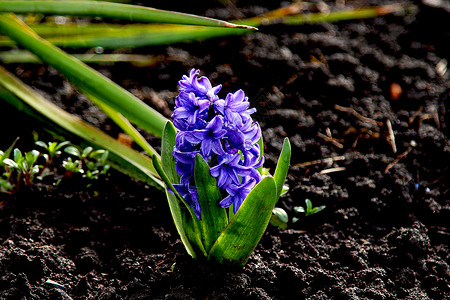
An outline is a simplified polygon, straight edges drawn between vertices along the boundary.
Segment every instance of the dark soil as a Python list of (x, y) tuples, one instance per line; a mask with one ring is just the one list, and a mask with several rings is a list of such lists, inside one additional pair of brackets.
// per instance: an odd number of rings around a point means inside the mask
[[(168, 59), (152, 69), (138, 69), (125, 65), (98, 68), (102, 72), (169, 117), (180, 76), (197, 67), (216, 84), (223, 84), (221, 95), (243, 88), (258, 111), (256, 117), (264, 130), (266, 167), (274, 168), (284, 137), (289, 137), (293, 146), (292, 163), (287, 182), (291, 190), (276, 205), (300, 220), (283, 230), (270, 226), (244, 268), (231, 269), (190, 259), (179, 240), (163, 193), (115, 172), (85, 191), (69, 186), (54, 189), (49, 185), (39, 184), (14, 196), (0, 194), (0, 299), (450, 299), (450, 208), (449, 177), (450, 145), (448, 140), (450, 111), (448, 106), (450, 82), (444, 67), (449, 60), (450, 6), (447, 1), (428, 1), (419, 4), (416, 12), (407, 16), (386, 16), (374, 19), (315, 25), (264, 27), (258, 32), (239, 37), (229, 37), (194, 43), (144, 49), (138, 51), (166, 55)], [(118, 130), (64, 81), (53, 69), (28, 65), (8, 65), (9, 69), (57, 103), (114, 135)], [(238, 17), (219, 4), (206, 1), (200, 6), (187, 2), (178, 10), (227, 19)], [(248, 16), (280, 7), (278, 2), (265, 5), (238, 1), (240, 12)], [(30, 136), (31, 125), (22, 130), (2, 131), (2, 150), (19, 134), (24, 144)], [(303, 206), (306, 198), (316, 206), (327, 205), (324, 211), (309, 217), (295, 213), (293, 206)], [(2, 128), (11, 128), (22, 115), (2, 107)], [(390, 144), (388, 121), (392, 126), (397, 153)], [(45, 285), (48, 278), (62, 285), (65, 290)], [(302, 164), (322, 159), (318, 164)], [(333, 161), (324, 159), (340, 156)]]

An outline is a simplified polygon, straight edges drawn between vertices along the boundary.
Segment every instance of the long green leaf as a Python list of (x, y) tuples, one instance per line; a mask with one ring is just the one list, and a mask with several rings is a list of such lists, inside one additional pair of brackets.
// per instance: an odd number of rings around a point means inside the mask
[[(132, 149), (120, 143), (100, 130), (63, 110), (54, 104), (48, 101), (29, 87), (16, 78), (5, 69), (0, 66), (0, 84), (8, 93), (2, 92), (0, 94), (4, 100), (11, 102), (15, 101), (14, 96), (25, 103), (20, 107), (20, 103), (15, 105), (23, 109), (28, 113), (33, 115), (32, 109), (45, 118), (46, 121), (51, 120), (57, 125), (77, 136), (101, 148), (105, 149), (122, 160), (135, 167), (162, 188), (164, 184), (161, 182), (157, 173), (152, 164), (151, 160)], [(42, 117), (37, 117), (43, 120)]]
[(130, 5), (106, 2), (76, 1), (0, 1), (0, 12), (25, 13), (38, 13), (58, 15), (81, 16), (97, 17), (121, 19), (137, 22), (143, 22), (166, 23), (206, 26), (221, 27), (238, 28), (242, 26), (219, 20), (187, 14), (162, 10), (134, 5)]
[(14, 15), (0, 14), (0, 31), (8, 36), (38, 56), (45, 62), (51, 65), (63, 74), (77, 86), (95, 97), (123, 115), (135, 124), (156, 135), (161, 136), (166, 120), (163, 116), (153, 109), (148, 106), (128, 92), (99, 73), (38, 36), (27, 26), (19, 20)]
[[(257, 143), (258, 145), (259, 146), (261, 159), (263, 159), (264, 151), (264, 144), (263, 137), (261, 134), (261, 136)], [(258, 171), (261, 175), (263, 171), (263, 166), (262, 166), (258, 168)]]
[[(153, 155), (153, 164), (166, 185), (166, 194), (171, 194), (168, 196), (169, 204), (174, 221), (183, 243), (191, 256), (195, 257), (196, 255), (190, 243), (191, 241), (201, 251), (204, 256), (206, 256), (206, 252), (200, 238), (201, 234), (199, 222), (193, 210), (187, 202), (183, 198), (174, 187), (168, 176), (163, 169), (157, 157)], [(180, 206), (180, 202), (184, 204), (184, 206)], [(178, 230), (179, 224), (180, 226), (180, 230)]]
[[(175, 162), (172, 153), (175, 143), (176, 131), (172, 123), (168, 121), (165, 126), (163, 133), (161, 145), (161, 158), (163, 171), (167, 175), (170, 182), (179, 182), (179, 176), (176, 171), (175, 166)], [(192, 232), (185, 232), (192, 227), (186, 226), (183, 225), (189, 221), (185, 220), (191, 217), (186, 215), (185, 211), (182, 211), (178, 200), (175, 195), (166, 190), (166, 193), (170, 210), (175, 226), (186, 249), (189, 255), (195, 258), (196, 257), (196, 253), (190, 242), (193, 236)]]
[[(45, 39), (51, 43), (60, 47), (75, 48), (91, 48), (99, 46), (105, 48), (131, 48), (147, 46), (160, 45), (199, 40), (203, 40), (211, 38), (232, 35), (239, 35), (247, 33), (251, 31), (246, 29), (215, 28), (196, 26), (170, 25), (166, 25), (166, 29), (159, 26), (146, 31), (126, 31), (115, 33), (109, 32), (105, 33), (64, 36), (52, 36)], [(12, 46), (10, 41), (0, 39), (0, 46)]]
[(194, 172), (195, 182), (199, 199), (199, 203), (201, 208), (201, 213), (202, 239), (206, 252), (209, 252), (214, 243), (228, 224), (228, 219), (226, 210), (219, 205), (219, 202), (222, 198), (219, 188), (217, 186), (217, 180), (210, 175), (210, 168), (200, 154), (197, 154), (195, 158), (195, 168)]
[(276, 182), (277, 186), (277, 199), (280, 197), (284, 183), (285, 182), (289, 167), (291, 154), (291, 146), (288, 138), (285, 138), (284, 141), (283, 146), (277, 165), (274, 175), (274, 178)]
[[(238, 35), (248, 33), (253, 30), (245, 29), (211, 28), (196, 26), (165, 25), (155, 24), (128, 24), (124, 25), (110, 24), (91, 24), (76, 26), (72, 24), (52, 26), (47, 24), (37, 24), (32, 27), (40, 34), (47, 36), (50, 42), (60, 47), (83, 48), (100, 46), (104, 48), (136, 47), (157, 45), (208, 39), (209, 38), (231, 35)], [(300, 10), (289, 8), (298, 4), (298, 3), (253, 18), (233, 21), (237, 24), (244, 24), (257, 27), (263, 23), (267, 25), (275, 23), (282, 23), (292, 25), (307, 23), (332, 22), (346, 20), (376, 17), (391, 13), (404, 13), (416, 9), (411, 5), (391, 5), (371, 7), (367, 7), (322, 13), (294, 14)], [(0, 46), (12, 46), (15, 44), (10, 40), (0, 38)]]
[(167, 175), (171, 183), (179, 183), (180, 177), (176, 170), (175, 160), (172, 153), (176, 142), (176, 130), (171, 121), (167, 121), (164, 128), (162, 141), (161, 142), (161, 155), (162, 167), (164, 171)]
[(277, 199), (276, 184), (272, 177), (265, 177), (259, 182), (249, 194), (233, 218), (213, 246), (209, 254), (208, 259), (227, 264), (238, 265), (244, 265), (251, 254), (259, 242), (267, 226)]
[[(174, 221), (183, 243), (191, 256), (195, 257), (198, 253), (194, 250), (193, 245), (206, 257), (206, 252), (201, 241), (201, 233), (199, 221), (193, 210), (190, 206), (173, 187), (173, 183), (180, 183), (180, 177), (177, 172), (174, 158), (172, 152), (176, 142), (176, 130), (172, 123), (168, 121), (165, 126), (161, 146), (161, 172), (165, 174), (163, 178), (167, 186), (175, 195), (169, 192), (168, 202)], [(158, 163), (154, 166), (158, 168)], [(179, 204), (183, 202), (183, 206)]]

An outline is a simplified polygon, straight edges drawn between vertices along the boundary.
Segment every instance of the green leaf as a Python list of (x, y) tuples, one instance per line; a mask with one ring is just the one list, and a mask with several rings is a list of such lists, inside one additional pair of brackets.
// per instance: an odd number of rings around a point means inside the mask
[[(261, 134), (261, 136), (257, 143), (259, 147), (260, 151), (260, 153), (261, 159), (263, 157), (264, 153), (264, 144), (263, 137)], [(262, 166), (258, 168), (258, 172), (262, 175), (263, 170), (263, 166)]]
[(79, 149), (73, 146), (69, 146), (65, 148), (64, 151), (65, 152), (69, 154), (73, 155), (79, 158), (81, 157), (81, 154)]
[(48, 150), (49, 148), (49, 146), (42, 141), (36, 141), (35, 144)]
[(213, 246), (209, 254), (208, 259), (227, 264), (238, 265), (244, 265), (251, 254), (259, 242), (268, 224), (272, 214), (272, 211), (277, 201), (276, 181), (271, 177), (264, 177), (254, 188), (249, 194), (233, 218)]
[(13, 151), (13, 158), (15, 162), (18, 162), (22, 157), (22, 153), (21, 153), (20, 149), (16, 148)]
[(202, 241), (206, 251), (209, 252), (214, 243), (228, 224), (228, 219), (226, 211), (224, 208), (220, 207), (219, 202), (222, 198), (219, 188), (217, 186), (217, 180), (210, 175), (210, 169), (208, 165), (200, 154), (197, 154), (195, 158), (195, 167), (194, 176), (201, 209), (201, 220), (200, 224), (202, 229)]
[[(173, 125), (170, 121), (167, 121), (163, 132), (161, 146), (161, 156), (162, 168), (167, 177), (170, 182), (179, 182), (179, 176), (176, 171), (175, 166), (175, 162), (172, 153), (175, 142), (176, 131)], [(184, 225), (187, 222), (185, 218), (190, 216), (186, 216), (186, 212), (182, 210), (179, 204), (179, 201), (175, 195), (171, 193), (166, 189), (166, 195), (173, 220), (182, 242), (186, 249), (189, 255), (195, 258), (196, 257), (196, 253), (190, 242), (193, 236), (193, 232), (186, 232), (186, 229)]]
[(82, 16), (122, 19), (137, 22), (149, 22), (194, 25), (207, 26), (237, 28), (251, 28), (247, 26), (238, 25), (210, 18), (181, 13), (156, 9), (142, 6), (105, 2), (79, 1), (23, 1), (17, 0), (15, 1), (0, 1), (0, 12), (27, 13), (37, 13), (59, 15)]
[[(159, 162), (157, 157), (153, 155), (153, 160), (155, 168), (163, 180), (166, 184), (166, 193), (169, 205), (174, 222), (181, 239), (187, 251), (192, 257), (196, 257), (196, 252), (191, 243), (193, 243), (200, 252), (206, 256), (206, 252), (200, 238), (201, 234), (199, 222), (193, 210), (190, 206), (176, 190), (173, 186), (173, 183), (179, 183), (179, 176), (176, 171), (175, 162), (172, 153), (175, 142), (176, 131), (172, 123), (168, 121), (165, 126), (162, 140), (161, 153), (161, 163)], [(180, 202), (184, 204), (180, 207)], [(170, 189), (174, 194), (168, 191)]]
[(287, 228), (288, 216), (286, 212), (281, 208), (275, 207), (272, 212), (272, 215), (270, 220), (270, 224), (281, 229), (285, 229)]
[(7, 158), (3, 160), (3, 163), (8, 166), (15, 169), (19, 170), (20, 168), (18, 164), (14, 161), (11, 159)]
[(161, 143), (161, 155), (162, 167), (164, 171), (167, 175), (169, 179), (172, 183), (179, 183), (180, 177), (177, 172), (174, 158), (172, 153), (176, 142), (175, 137), (176, 139), (176, 130), (171, 121), (167, 121), (164, 128), (163, 135)]
[(277, 190), (277, 198), (278, 200), (282, 192), (284, 183), (285, 182), (289, 167), (291, 154), (291, 146), (288, 138), (285, 138), (280, 156), (277, 165), (274, 175), (274, 178), (276, 182)]
[(9, 158), (10, 155), (15, 145), (19, 139), (19, 137), (17, 137), (14, 141), (8, 148), (5, 152), (0, 151), (0, 157), (1, 161), (0, 162), (0, 166), (2, 165), (3, 159), (8, 158)]
[(164, 125), (167, 119), (157, 112), (135, 97), (130, 93), (96, 71), (38, 36), (27, 26), (13, 15), (0, 14), (0, 31), (38, 56), (43, 61), (52, 66), (63, 74), (75, 85), (120, 113), (128, 119), (144, 129), (158, 136), (161, 136)]

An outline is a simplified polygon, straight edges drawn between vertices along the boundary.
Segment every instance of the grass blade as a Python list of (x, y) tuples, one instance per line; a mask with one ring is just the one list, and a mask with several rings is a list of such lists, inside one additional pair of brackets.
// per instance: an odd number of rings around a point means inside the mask
[(276, 194), (276, 184), (273, 177), (266, 177), (261, 180), (249, 194), (233, 218), (213, 246), (209, 254), (208, 259), (217, 261), (219, 263), (244, 265), (251, 254), (259, 242), (270, 220), (274, 206), (277, 201)]
[(219, 20), (176, 12), (161, 10), (147, 7), (107, 2), (77, 1), (0, 1), (0, 12), (25, 13), (37, 13), (58, 15), (79, 16), (96, 17), (122, 19), (137, 22), (146, 22), (163, 23), (180, 24), (204, 26), (239, 28), (250, 28), (248, 27), (234, 24)]
[(160, 137), (166, 121), (166, 118), (153, 109), (148, 106), (128, 92), (94, 70), (38, 36), (27, 26), (19, 20), (14, 15), (0, 14), (0, 31), (38, 56), (45, 62), (49, 64), (58, 70), (77, 86), (81, 89), (92, 95), (115, 110), (121, 113), (128, 119), (137, 125), (150, 132)]
[(134, 150), (120, 143), (100, 130), (78, 118), (68, 113), (45, 99), (15, 77), (2, 67), (0, 67), (0, 84), (9, 94), (4, 92), (0, 94), (3, 99), (13, 102), (15, 97), (19, 99), (31, 108), (21, 106), (31, 115), (38, 113), (40, 119), (46, 121), (50, 120), (67, 131), (99, 147), (107, 150), (111, 153), (127, 163), (136, 167), (140, 172), (144, 174), (160, 187), (164, 186), (159, 177), (150, 159), (140, 154)]

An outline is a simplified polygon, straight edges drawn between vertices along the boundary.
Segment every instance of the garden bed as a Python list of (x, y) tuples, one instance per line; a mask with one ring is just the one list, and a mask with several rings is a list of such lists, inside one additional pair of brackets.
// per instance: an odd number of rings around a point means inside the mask
[[(220, 38), (194, 43), (138, 49), (138, 52), (164, 55), (167, 59), (153, 68), (138, 68), (125, 64), (95, 67), (169, 118), (177, 91), (177, 81), (192, 68), (200, 69), (215, 85), (222, 84), (221, 97), (242, 87), (258, 111), (253, 117), (260, 122), (265, 140), (265, 167), (274, 168), (284, 137), (289, 137), (292, 145), (292, 160), (287, 182), (291, 190), (276, 204), (288, 213), (290, 220), (285, 230), (270, 226), (244, 268), (229, 268), (191, 259), (186, 253), (173, 224), (164, 193), (114, 171), (87, 189), (72, 182), (54, 189), (50, 183), (40, 183), (15, 195), (0, 194), (0, 299), (388, 299), (450, 299), (449, 239), (450, 211), (449, 174), (450, 148), (448, 133), (450, 79), (446, 67), (449, 60), (450, 6), (444, 1), (423, 1), (415, 12), (406, 16), (387, 15), (379, 18), (327, 24), (261, 27), (259, 31), (244, 36)], [(119, 130), (95, 109), (52, 69), (41, 66), (24, 64), (5, 66), (54, 102), (115, 136)], [(49, 138), (25, 116), (8, 107), (2, 108), (2, 151), (18, 136), (22, 136), (19, 145), (29, 151), (32, 129)], [(207, 6), (180, 7), (183, 11), (224, 19), (241, 17), (215, 3), (216, 9)], [(249, 17), (279, 7), (280, 3), (258, 6), (238, 1), (239, 11)], [(294, 211), (294, 207), (304, 205), (305, 199), (310, 199), (314, 206), (326, 205), (320, 213), (307, 217)], [(63, 289), (44, 283), (49, 279), (61, 284)], [(159, 139), (148, 137), (153, 145), (159, 145)], [(392, 2), (377, 0), (378, 5)]]

